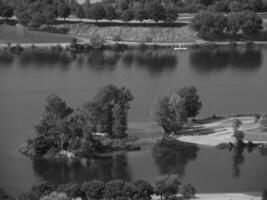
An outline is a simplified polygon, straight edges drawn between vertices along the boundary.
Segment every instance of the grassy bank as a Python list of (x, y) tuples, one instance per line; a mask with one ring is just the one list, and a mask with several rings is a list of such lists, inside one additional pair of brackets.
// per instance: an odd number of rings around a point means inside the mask
[(0, 44), (12, 43), (16, 44), (31, 43), (65, 43), (70, 42), (71, 38), (71, 36), (62, 34), (50, 33), (40, 31), (30, 30), (24, 29), (23, 27), (4, 24), (0, 24)]

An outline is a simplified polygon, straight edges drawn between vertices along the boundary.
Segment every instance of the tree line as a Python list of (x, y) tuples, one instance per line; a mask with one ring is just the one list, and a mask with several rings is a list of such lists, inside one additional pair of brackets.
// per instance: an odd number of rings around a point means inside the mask
[(30, 26), (39, 26), (43, 24), (52, 24), (55, 18), (60, 17), (65, 19), (71, 15), (75, 16), (78, 18), (85, 18), (97, 20), (104, 19), (111, 20), (116, 19), (120, 19), (126, 22), (132, 20), (142, 21), (147, 19), (151, 19), (155, 21), (174, 22), (178, 19), (179, 13), (186, 12), (196, 13), (202, 10), (207, 10), (215, 12), (238, 12), (248, 10), (259, 12), (267, 10), (267, 2), (264, 0), (237, 0), (233, 1), (227, 0), (150, 0), (104, 0), (98, 3), (90, 3), (90, 0), (86, 0), (84, 4), (78, 4), (76, 0), (23, 0), (25, 1), (17, 0), (0, 0), (0, 16), (7, 19), (14, 15), (17, 17), (19, 24)]
[(198, 32), (201, 37), (207, 39), (217, 39), (222, 36), (234, 37), (238, 35), (241, 35), (249, 37), (253, 37), (263, 29), (263, 20), (258, 14), (253, 11), (247, 10), (242, 11), (233, 12), (226, 15), (222, 13), (218, 12), (210, 11), (201, 11), (195, 16), (191, 22), (191, 27)]
[[(102, 199), (111, 200), (151, 200), (153, 195), (157, 195), (161, 197), (161, 200), (189, 199), (194, 198), (196, 193), (196, 189), (190, 184), (181, 184), (180, 180), (178, 175), (165, 175), (160, 177), (156, 178), (154, 185), (152, 185), (148, 182), (143, 180), (138, 180), (131, 182), (120, 180), (113, 180), (109, 182), (105, 183), (99, 180), (95, 180), (83, 183), (84, 184), (77, 184), (69, 183), (60, 185), (56, 185), (52, 183), (45, 183), (38, 185), (33, 186), (31, 190), (18, 196), (17, 199), (20, 200), (67, 200), (79, 198), (83, 200), (104, 200)], [(0, 190), (0, 194), (1, 200), (13, 200), (16, 199), (7, 194), (2, 190)], [(176, 197), (180, 192), (181, 198)]]

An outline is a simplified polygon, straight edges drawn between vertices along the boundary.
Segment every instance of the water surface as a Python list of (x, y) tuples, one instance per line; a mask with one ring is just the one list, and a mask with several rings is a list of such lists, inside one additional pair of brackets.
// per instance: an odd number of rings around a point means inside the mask
[(15, 194), (25, 191), (35, 184), (45, 181), (51, 181), (61, 183), (70, 181), (79, 182), (96, 178), (107, 180), (120, 178), (130, 180), (139, 178), (153, 181), (155, 177), (162, 174), (177, 173), (183, 181), (192, 183), (201, 192), (259, 191), (267, 187), (267, 179), (265, 175), (267, 164), (267, 158), (257, 149), (250, 153), (245, 150), (241, 153), (237, 153), (204, 148), (191, 147), (189, 158), (185, 153), (171, 152), (164, 155), (174, 154), (173, 158), (165, 159), (154, 155), (150, 147), (145, 151), (124, 154), (102, 159), (93, 159), (88, 163), (54, 163), (42, 161), (32, 161), (16, 152), (18, 146), (34, 135), (33, 127), (40, 119), (45, 99), (48, 94), (53, 92), (64, 98), (72, 107), (76, 108), (92, 98), (100, 87), (112, 83), (119, 86), (125, 86), (131, 89), (134, 98), (129, 115), (130, 122), (151, 122), (150, 108), (154, 99), (158, 96), (165, 94), (172, 89), (191, 85), (196, 86), (203, 102), (203, 108), (200, 114), (200, 118), (214, 114), (265, 112), (267, 107), (267, 96), (266, 92), (267, 80), (266, 76), (267, 72), (267, 49), (248, 50), (200, 50), (180, 52), (175, 52), (171, 50), (154, 50), (117, 52), (113, 51), (97, 51), (84, 55), (68, 55), (62, 52), (60, 56), (32, 56), (26, 55), (19, 57), (11, 58), (0, 55), (0, 186)]

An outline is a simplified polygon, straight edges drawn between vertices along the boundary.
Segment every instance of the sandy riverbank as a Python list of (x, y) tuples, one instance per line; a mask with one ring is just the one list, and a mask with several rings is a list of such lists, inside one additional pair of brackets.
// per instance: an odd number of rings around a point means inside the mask
[[(201, 125), (192, 125), (192, 131), (193, 131), (191, 135), (176, 136), (176, 138), (181, 141), (191, 143), (208, 146), (216, 146), (221, 143), (235, 142), (233, 135), (233, 131), (232, 124), (234, 119), (239, 119), (242, 123), (240, 130), (244, 132), (245, 135), (244, 142), (248, 142), (250, 141), (254, 143), (267, 143), (267, 133), (262, 133), (260, 127), (260, 123), (255, 121), (255, 116), (245, 116), (243, 117), (232, 117), (221, 120), (214, 122)], [(194, 133), (193, 129), (199, 130), (203, 130), (201, 134), (193, 134)], [(212, 133), (206, 134), (205, 135), (205, 130)]]

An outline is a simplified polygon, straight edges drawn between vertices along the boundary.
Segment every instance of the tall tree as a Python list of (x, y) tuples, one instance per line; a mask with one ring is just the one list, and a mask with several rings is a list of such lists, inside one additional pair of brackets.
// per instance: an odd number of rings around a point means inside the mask
[(101, 19), (105, 18), (106, 15), (105, 10), (101, 3), (96, 3), (92, 5), (89, 10), (91, 17), (96, 20), (96, 22)]

